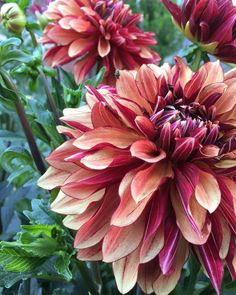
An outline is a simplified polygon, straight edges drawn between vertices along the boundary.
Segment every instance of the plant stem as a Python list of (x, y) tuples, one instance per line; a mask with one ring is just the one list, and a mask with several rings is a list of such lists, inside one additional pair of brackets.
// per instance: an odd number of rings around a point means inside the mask
[(39, 66), (38, 69), (38, 70), (42, 79), (45, 91), (50, 108), (50, 109), (54, 116), (57, 124), (60, 124), (60, 122), (56, 106), (54, 100), (54, 99), (51, 93), (48, 83), (47, 79), (43, 71)]
[(192, 65), (192, 69), (193, 71), (197, 71), (199, 69), (201, 62), (202, 56), (202, 52), (199, 48), (196, 52), (194, 61), (193, 61)]
[(27, 31), (29, 32), (32, 42), (33, 46), (35, 49), (38, 45), (38, 43), (34, 33), (30, 30)]
[(2, 71), (1, 75), (7, 87), (13, 91), (17, 96), (18, 97), (15, 102), (16, 110), (19, 118), (26, 137), (29, 145), (30, 150), (36, 166), (40, 173), (43, 174), (46, 172), (46, 168), (43, 161), (40, 153), (35, 140), (27, 118), (23, 104), (22, 104), (20, 99), (18, 96), (18, 91), (16, 87), (7, 73)]
[(97, 289), (93, 282), (92, 278), (90, 277), (88, 269), (85, 263), (85, 262), (76, 261), (76, 264), (85, 283), (88, 289), (91, 293), (91, 294), (98, 295), (100, 294)]
[[(61, 123), (60, 122), (56, 106), (54, 100), (53, 96), (52, 95), (49, 87), (47, 78), (41, 67), (37, 67), (37, 69), (39, 73), (42, 80), (45, 91), (49, 105), (50, 109), (54, 116), (57, 124)], [(29, 32), (32, 42), (32, 43), (35, 49), (38, 45), (38, 44), (37, 40), (33, 31), (29, 30), (27, 31)]]

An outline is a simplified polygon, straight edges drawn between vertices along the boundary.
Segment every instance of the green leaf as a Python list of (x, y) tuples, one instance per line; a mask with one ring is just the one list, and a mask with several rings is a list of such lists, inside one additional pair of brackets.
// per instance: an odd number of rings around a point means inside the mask
[(52, 225), (39, 224), (35, 225), (22, 225), (21, 228), (25, 231), (29, 232), (29, 233), (33, 234), (33, 235), (42, 233), (50, 237), (54, 237), (55, 236), (57, 231), (59, 231), (60, 233), (61, 229), (56, 225)]
[(22, 41), (18, 38), (14, 37), (10, 38), (9, 38), (5, 40), (2, 40), (0, 43), (0, 47), (6, 47), (12, 45), (18, 46), (21, 45)]
[(25, 251), (19, 248), (8, 248), (4, 247), (0, 249), (0, 264), (4, 269), (5, 271), (16, 272), (23, 272), (30, 271), (34, 269), (43, 263), (45, 260), (44, 258), (36, 257), (35, 256), (32, 260), (32, 255), (31, 255)]
[(19, 0), (18, 4), (20, 8), (24, 11), (26, 10), (31, 1), (29, 0)]
[(58, 274), (62, 276), (68, 281), (70, 281), (72, 278), (72, 274), (69, 268), (70, 263), (71, 255), (68, 254), (68, 253), (60, 251), (58, 254), (59, 254), (58, 260), (57, 258), (55, 265), (55, 268)]
[(28, 273), (22, 273), (8, 272), (2, 271), (4, 270), (0, 268), (0, 286), (3, 287), (9, 288), (11, 287), (17, 282), (21, 280), (25, 280), (29, 278), (31, 275)]
[(46, 200), (33, 199), (31, 204), (32, 208), (32, 211), (27, 211), (27, 210), (23, 212), (25, 216), (29, 219), (30, 223), (35, 225), (36, 224), (54, 225), (55, 223), (57, 224), (61, 218), (59, 215), (54, 214), (51, 210), (50, 212), (49, 206)]

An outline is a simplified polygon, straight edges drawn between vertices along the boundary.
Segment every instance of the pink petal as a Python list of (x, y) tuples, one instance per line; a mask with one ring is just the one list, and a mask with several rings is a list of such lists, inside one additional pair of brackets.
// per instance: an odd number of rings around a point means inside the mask
[[(76, 235), (74, 243), (74, 247), (81, 249), (93, 246), (102, 240), (105, 235), (110, 227), (110, 219), (118, 203), (118, 199), (119, 200), (116, 189), (115, 187), (107, 190), (104, 200), (101, 206), (95, 215), (79, 229)], [(107, 213), (104, 215), (104, 211)]]
[(173, 173), (171, 168), (170, 163), (161, 161), (155, 164), (150, 165), (145, 169), (139, 171), (134, 178), (131, 185), (131, 192), (134, 199), (137, 203), (144, 199), (153, 192), (158, 189), (159, 186), (163, 183), (165, 179), (173, 176)]
[(110, 42), (102, 37), (99, 38), (98, 48), (98, 52), (99, 54), (102, 58), (106, 56), (110, 53), (111, 49), (111, 47)]
[(136, 84), (138, 88), (140, 93), (146, 100), (152, 102), (150, 103), (154, 103), (156, 102), (157, 94), (158, 94), (157, 83), (156, 78), (152, 70), (146, 65), (142, 65), (138, 71), (137, 74), (136, 80)]
[(150, 119), (144, 116), (136, 116), (135, 121), (136, 125), (140, 131), (144, 134), (144, 136), (152, 140), (153, 139), (154, 139), (156, 135), (156, 131), (155, 126), (151, 121)]
[(181, 231), (185, 239), (189, 242), (196, 245), (203, 244), (206, 242), (211, 232), (211, 225), (210, 221), (206, 217), (206, 210), (200, 206), (194, 198), (191, 199), (192, 203), (194, 201), (192, 208), (188, 210), (184, 210), (183, 206), (181, 203), (181, 199), (178, 194), (174, 187), (171, 194), (171, 200), (176, 216), (176, 220), (177, 224)]
[(120, 71), (120, 76), (118, 80), (117, 79), (116, 87), (118, 95), (121, 97), (127, 98), (137, 103), (140, 107), (145, 109), (148, 113), (152, 113), (152, 109), (150, 105), (147, 101), (147, 100), (143, 98), (140, 94), (136, 85), (136, 84), (135, 80), (131, 72), (126, 71)]
[(101, 242), (97, 244), (91, 247), (90, 247), (83, 249), (79, 249), (76, 258), (82, 261), (97, 261), (102, 260), (102, 242)]
[(195, 191), (195, 195), (197, 200), (202, 207), (206, 209), (211, 213), (212, 213), (216, 210), (220, 203), (221, 199), (221, 194), (219, 186), (217, 181), (214, 177), (214, 176), (208, 173), (201, 170), (200, 171), (199, 178), (199, 182), (196, 187)]
[(152, 142), (148, 140), (139, 140), (132, 144), (131, 148), (130, 149), (131, 155), (145, 161), (146, 162), (151, 163), (155, 163), (160, 161), (166, 157), (166, 153), (162, 150), (157, 148), (157, 146)]
[(162, 249), (159, 254), (159, 262), (161, 270), (164, 275), (171, 275), (174, 269), (173, 265), (176, 253), (179, 240), (180, 233), (178, 228), (175, 223), (175, 221), (173, 218), (169, 218), (165, 224), (165, 235), (164, 237), (165, 241)]
[(228, 253), (230, 244), (231, 236), (231, 232), (229, 227), (225, 219), (219, 214), (216, 213), (211, 215), (212, 227), (212, 235), (216, 246), (219, 253), (219, 257), (222, 259), (225, 259)]
[(95, 43), (93, 38), (89, 38), (83, 39), (84, 38), (79, 38), (71, 43), (69, 47), (68, 55), (71, 57), (79, 57), (81, 56), (90, 50), (94, 47), (96, 43)]
[(214, 242), (212, 238), (210, 237), (206, 243), (202, 245), (196, 246), (194, 248), (196, 252), (199, 259), (200, 259), (201, 263), (205, 269), (208, 274), (213, 285), (218, 295), (220, 294), (221, 285), (224, 274), (224, 263), (220, 258)]
[(136, 249), (137, 249), (143, 237), (145, 226), (145, 221), (142, 215), (137, 221), (130, 225), (125, 227), (120, 227), (112, 226), (109, 231), (104, 238), (103, 247), (104, 262), (112, 262), (120, 259), (126, 256), (131, 253)]
[(175, 267), (174, 271), (171, 275), (167, 275), (161, 274), (160, 275), (156, 280), (153, 285), (154, 292), (157, 294), (167, 295), (168, 294), (174, 289), (180, 278), (181, 274), (182, 268), (188, 256), (188, 245), (184, 239), (180, 237), (178, 244), (177, 250), (175, 256), (173, 264), (175, 265)]
[(149, 294), (155, 291), (153, 289), (153, 284), (156, 280), (160, 274), (160, 270), (159, 266), (158, 257), (147, 263), (141, 264), (140, 264), (139, 268), (138, 279), (138, 283), (143, 291), (144, 292), (148, 294)]
[(48, 31), (47, 36), (54, 42), (58, 44), (56, 45), (67, 45), (80, 37), (78, 33), (73, 30), (65, 30), (58, 26), (54, 26), (53, 28)]
[(140, 137), (137, 133), (135, 133), (130, 131), (126, 129), (119, 128), (105, 127), (100, 127), (98, 128), (93, 130), (85, 133), (81, 137), (76, 140), (75, 139), (74, 145), (80, 149), (89, 150), (94, 147), (100, 145), (107, 145), (109, 144), (115, 146), (119, 148), (126, 148), (130, 146), (133, 142), (141, 138)]
[(117, 261), (113, 262), (113, 270), (116, 281), (117, 286), (119, 291), (123, 294), (128, 292), (135, 286), (137, 279), (138, 275), (139, 261), (139, 248), (136, 249), (136, 250), (127, 256)]
[(38, 185), (39, 186), (45, 189), (50, 190), (54, 189), (54, 188), (62, 186), (63, 184), (70, 175), (70, 173), (65, 171), (61, 170), (51, 167), (50, 166), (46, 172), (45, 172), (43, 176), (41, 176), (37, 183)]
[(73, 70), (76, 82), (78, 84), (82, 83), (85, 78), (88, 74), (91, 69), (93, 68), (97, 61), (97, 57), (93, 55), (90, 54), (75, 63)]
[(98, 102), (93, 106), (91, 114), (93, 126), (94, 128), (103, 127), (122, 127), (122, 124), (120, 120), (113, 114), (111, 110), (109, 110), (102, 102)]

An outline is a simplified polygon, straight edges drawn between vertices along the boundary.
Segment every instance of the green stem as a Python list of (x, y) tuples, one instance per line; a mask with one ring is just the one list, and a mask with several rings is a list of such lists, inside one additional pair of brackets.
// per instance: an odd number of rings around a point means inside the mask
[(91, 277), (90, 277), (88, 269), (85, 263), (86, 262), (81, 262), (77, 260), (76, 263), (77, 266), (84, 281), (87, 287), (91, 294), (98, 295), (100, 294), (97, 290), (96, 286), (95, 286)]
[(29, 32), (32, 42), (33, 46), (35, 49), (38, 45), (38, 44), (35, 34), (30, 30), (27, 31)]
[(197, 71), (199, 68), (201, 63), (202, 57), (202, 52), (199, 48), (196, 52), (194, 61), (193, 61), (192, 65), (192, 69), (193, 71)]
[(54, 99), (51, 93), (48, 82), (46, 76), (43, 71), (39, 66), (38, 69), (38, 70), (40, 74), (41, 78), (42, 79), (45, 91), (49, 105), (50, 109), (54, 116), (57, 124), (60, 124), (60, 122), (56, 106), (54, 100)]
[(29, 145), (30, 150), (36, 166), (40, 173), (43, 174), (46, 172), (46, 168), (43, 161), (35, 140), (29, 123), (26, 115), (24, 107), (18, 95), (18, 91), (15, 85), (9, 76), (6, 72), (1, 71), (1, 75), (7, 87), (13, 91), (17, 96), (17, 98), (15, 102), (16, 110), (26, 137)]
[[(57, 124), (61, 123), (60, 122), (56, 106), (54, 100), (54, 99), (50, 90), (47, 78), (44, 72), (41, 67), (37, 67), (37, 69), (39, 73), (43, 83), (44, 88), (48, 102), (50, 109), (54, 116)], [(33, 31), (29, 30), (27, 31), (29, 32), (32, 42), (32, 43), (35, 49), (38, 45), (38, 43), (35, 35)]]

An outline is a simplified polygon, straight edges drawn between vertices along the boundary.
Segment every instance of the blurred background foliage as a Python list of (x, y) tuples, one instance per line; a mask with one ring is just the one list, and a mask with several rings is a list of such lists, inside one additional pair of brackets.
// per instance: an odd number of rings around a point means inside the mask
[[(47, 192), (37, 187), (37, 181), (46, 163), (42, 159), (42, 167), (36, 167), (31, 151), (32, 147), (27, 142), (26, 138), (30, 136), (34, 138), (35, 144), (43, 158), (65, 140), (56, 132), (56, 125), (64, 107), (78, 107), (83, 99), (85, 91), (84, 84), (91, 84), (95, 87), (101, 81), (103, 70), (96, 76), (88, 80), (83, 84), (78, 86), (71, 75), (60, 68), (56, 70), (46, 67), (42, 61), (43, 50), (39, 44), (35, 44), (34, 36), (41, 37), (42, 29), (31, 8), (35, 1), (25, 0), (8, 1), (0, 1), (0, 5), (4, 2), (17, 2), (27, 15), (27, 26), (22, 35), (15, 35), (8, 32), (0, 25), (0, 242), (0, 294), (7, 295), (84, 295), (89, 294), (118, 295), (110, 265), (99, 263), (87, 263), (79, 262), (76, 258), (76, 254), (72, 246), (74, 232), (67, 229), (62, 225), (62, 217), (49, 211), (50, 200), (55, 198), (57, 191)], [(154, 32), (159, 43), (155, 48), (164, 60), (173, 62), (173, 56), (177, 54), (182, 47), (184, 41), (182, 36), (172, 24), (170, 15), (158, 0), (127, 0), (134, 11), (145, 14), (140, 26), (145, 30)], [(198, 281), (193, 294), (198, 295), (214, 295), (214, 291), (206, 277), (201, 272), (193, 259), (184, 269), (182, 280), (172, 295), (183, 295), (182, 286), (188, 286), (192, 281), (192, 273), (199, 272)], [(226, 274), (222, 294), (227, 295), (235, 295), (235, 284), (231, 283), (228, 274)], [(139, 288), (135, 288), (127, 295), (138, 295), (142, 294)], [(32, 135), (29, 134), (22, 118), (27, 119)], [(42, 5), (45, 1), (37, 0), (37, 4)]]

